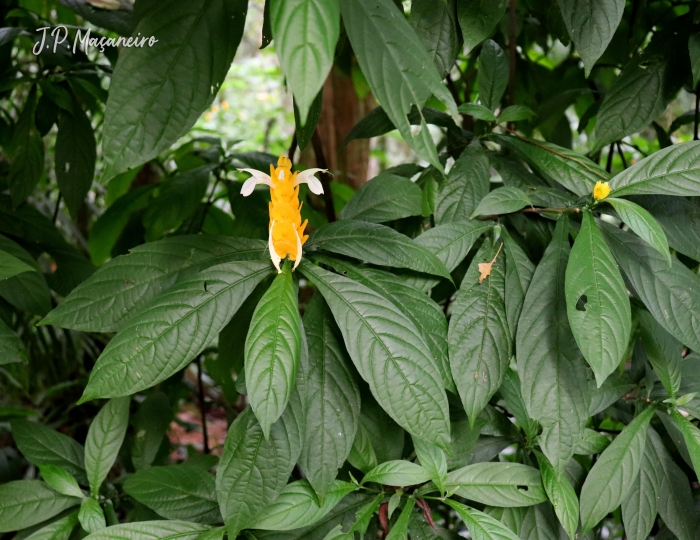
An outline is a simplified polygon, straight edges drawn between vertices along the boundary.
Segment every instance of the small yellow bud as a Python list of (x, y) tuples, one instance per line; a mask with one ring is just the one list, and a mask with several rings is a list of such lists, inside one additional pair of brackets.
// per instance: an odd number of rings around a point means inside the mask
[(211, 112), (215, 114), (219, 112), (219, 106), (215, 104), (213, 104), (211, 108)]
[(609, 195), (611, 190), (609, 186), (608, 182), (598, 181), (595, 186), (593, 190), (593, 197), (597, 200), (603, 200)]
[(207, 112), (204, 117), (206, 121), (211, 121), (213, 119), (213, 115), (209, 112)]
[(222, 102), (221, 100), (221, 109), (225, 111), (229, 110), (230, 107), (228, 102), (227, 100), (223, 100)]

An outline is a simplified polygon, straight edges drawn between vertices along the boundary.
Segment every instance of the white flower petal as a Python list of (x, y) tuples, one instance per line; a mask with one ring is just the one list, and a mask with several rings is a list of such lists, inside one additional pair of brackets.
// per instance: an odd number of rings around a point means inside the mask
[(272, 234), (275, 222), (273, 221), (271, 224), (269, 232), (269, 238), (268, 245), (271, 259), (275, 267), (280, 274), (281, 272), (280, 265), (281, 259), (276, 252), (273, 245), (273, 241)]
[(297, 255), (294, 266), (293, 265), (293, 270), (297, 270), (296, 269), (300, 263), (302, 258), (302, 245), (300, 237), (298, 231), (294, 231), (296, 232), (297, 242)]
[(241, 195), (248, 196), (252, 193), (256, 185), (263, 184), (273, 187), (272, 181), (270, 176), (260, 171), (253, 169), (246, 168), (244, 169), (237, 169), (241, 172), (246, 172), (252, 175), (252, 177), (245, 181), (241, 189)]
[(298, 173), (295, 183), (295, 186), (304, 183), (308, 184), (309, 188), (311, 192), (317, 195), (323, 194), (323, 188), (321, 183), (314, 175), (318, 172), (328, 172), (326, 169), (312, 168)]

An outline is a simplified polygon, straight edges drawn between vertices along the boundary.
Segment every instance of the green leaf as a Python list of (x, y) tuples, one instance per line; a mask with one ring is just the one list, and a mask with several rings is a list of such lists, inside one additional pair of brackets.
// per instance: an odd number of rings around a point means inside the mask
[(535, 267), (522, 249), (512, 238), (506, 229), (502, 227), (501, 234), (503, 239), (506, 258), (505, 293), (505, 302), (508, 325), (512, 338), (516, 336), (517, 325), (527, 291), (531, 282)]
[(245, 359), (245, 379), (250, 403), (267, 439), (272, 424), (282, 415), (293, 389), (299, 362), (301, 346), (301, 323), (296, 292), (290, 268), (285, 268), (275, 279), (258, 304), (252, 318), (246, 340)]
[(670, 397), (676, 397), (681, 383), (681, 366), (683, 345), (661, 327), (648, 311), (640, 311), (638, 315), (640, 324), (642, 342), (648, 358), (653, 367), (654, 371), (661, 381)]
[(225, 263), (210, 268), (176, 285), (155, 299), (126, 325), (109, 343), (95, 365), (84, 393), (81, 402), (97, 398), (114, 397), (132, 394), (161, 382), (188, 364), (221, 330), (258, 283), (271, 272), (269, 261)]
[[(320, 294), (314, 296), (305, 311), (304, 320), (308, 345), (310, 369), (307, 380), (308, 400), (307, 420), (303, 449), (298, 462), (322, 504), (339, 470), (349, 455), (357, 436), (360, 411), (360, 394), (344, 348), (336, 336), (337, 329), (329, 309)], [(370, 444), (369, 449), (374, 454)]]
[(42, 138), (35, 125), (36, 95), (36, 86), (33, 85), (23, 109), (14, 127), (11, 143), (7, 149), (11, 162), (6, 181), (10, 191), (13, 209), (17, 207), (26, 200), (33, 191), (42, 176), (44, 168), (44, 146)]
[(95, 499), (87, 498), (82, 501), (78, 516), (79, 522), (84, 530), (89, 533), (93, 533), (98, 532), (106, 528), (106, 522), (104, 514), (100, 505)]
[(461, 48), (461, 42), (457, 32), (457, 28), (455, 0), (448, 0), (444, 2), (435, 2), (431, 0), (414, 0), (411, 5), (410, 21), (411, 25), (422, 42), (441, 76), (447, 74), (453, 67)]
[[(598, 113), (595, 129), (596, 147), (599, 148), (637, 132), (648, 125), (662, 113), (668, 104), (668, 91), (665, 87), (667, 65), (665, 61), (659, 61), (643, 66), (637, 61), (626, 67), (615, 81), (605, 97)], [(612, 4), (623, 4), (619, 9), (620, 15), (624, 7), (624, 0), (615, 0)], [(594, 0), (597, 4), (600, 0)]]
[(586, 428), (583, 433), (583, 437), (575, 449), (574, 453), (580, 455), (592, 455), (601, 453), (610, 445), (610, 440), (605, 436), (591, 429)]
[(409, 521), (411, 517), (415, 503), (415, 498), (408, 498), (401, 513), (389, 532), (386, 536), (386, 540), (403, 540), (407, 538)]
[(84, 498), (84, 495), (75, 479), (69, 472), (62, 468), (54, 465), (45, 464), (39, 466), (42, 478), (50, 487), (59, 493), (71, 497)]
[(77, 220), (78, 211), (82, 205), (91, 187), (95, 171), (96, 153), (96, 144), (95, 135), (90, 120), (79, 106), (74, 106), (73, 114), (61, 113), (58, 123), (58, 130), (55, 146), (55, 170), (57, 183), (66, 205), (72, 217)]
[(509, 75), (509, 60), (505, 53), (495, 41), (489, 39), (482, 46), (479, 56), (479, 67), (477, 77), (477, 81), (479, 93), (479, 99), (483, 105), (492, 111), (497, 109), (508, 85)]
[(381, 223), (421, 214), (422, 198), (422, 193), (419, 187), (409, 179), (391, 174), (383, 173), (362, 185), (344, 207), (340, 214), (340, 219), (366, 221), (376, 223)]
[(88, 540), (196, 540), (200, 539), (202, 534), (210, 530), (209, 526), (183, 521), (171, 520), (169, 521), (153, 521), (129, 523), (112, 526), (91, 534), (84, 539)]
[(458, 112), (472, 116), (474, 118), (490, 122), (496, 122), (496, 116), (491, 109), (483, 105), (474, 103), (464, 103), (458, 107)]
[(471, 536), (475, 540), (518, 540), (518, 536), (500, 522), (488, 515), (452, 500), (448, 499), (444, 502), (457, 512), (465, 524)]
[(212, 102), (225, 77), (242, 37), (247, 8), (247, 0), (208, 0), (201, 5), (196, 5), (186, 0), (177, 0), (166, 4), (155, 3), (143, 12), (133, 35), (151, 36), (158, 41), (151, 46), (126, 48), (121, 51), (111, 81), (109, 96), (105, 110), (103, 151), (106, 163), (104, 178), (108, 179), (155, 157), (186, 133)]
[(99, 493), (99, 489), (115, 462), (125, 436), (128, 425), (130, 398), (116, 398), (106, 403), (91, 423), (88, 432), (85, 444), (85, 465), (92, 495), (95, 496)]
[(540, 472), (545, 491), (554, 508), (556, 514), (560, 522), (570, 539), (575, 539), (579, 521), (579, 502), (574, 489), (564, 475), (560, 476), (546, 457), (539, 452), (535, 451), (536, 456), (540, 467)]
[(697, 87), (700, 80), (700, 33), (690, 33), (688, 44), (689, 53), (691, 61), (693, 88)]
[(540, 440), (541, 449), (558, 473), (562, 472), (581, 440), (587, 420), (590, 400), (585, 364), (572, 334), (566, 314), (566, 304), (564, 290), (565, 273), (570, 253), (568, 218), (564, 217), (558, 221), (553, 238), (535, 271), (526, 295), (518, 324), (515, 347), (524, 403), (530, 416), (542, 424), (543, 430)]
[(492, 463), (478, 463), (461, 468), (449, 473), (447, 479), (447, 487), (448, 491), (470, 500), (490, 505), (508, 507), (530, 506), (545, 501), (546, 497), (538, 469), (517, 463)]
[(615, 439), (596, 462), (586, 478), (580, 495), (582, 531), (589, 531), (596, 525), (610, 512), (616, 509), (626, 497), (639, 473), (645, 446), (647, 429), (655, 408), (649, 407), (637, 416)]
[(241, 529), (249, 527), (259, 518), (278, 497), (284, 488), (301, 450), (300, 437), (297, 427), (286, 414), (273, 425), (267, 440), (251, 409), (248, 408), (238, 416), (229, 429), (220, 462), (217, 470), (216, 490), (220, 508), (230, 537), (235, 538)]
[[(299, 150), (303, 151), (311, 141), (315, 132), (320, 119), (323, 101), (323, 89), (321, 89), (314, 99), (309, 110), (306, 123), (302, 126), (299, 110), (295, 101), (294, 105), (295, 123), (295, 131)], [(271, 3), (266, 1), (266, 8)]]
[(394, 460), (380, 464), (366, 474), (362, 481), (363, 484), (374, 482), (381, 484), (395, 486), (410, 486), (424, 483), (431, 479), (431, 475), (429, 471), (420, 465), (408, 461), (400, 460)]
[[(487, 240), (474, 258), (461, 285), (457, 298), (452, 306), (452, 313), (448, 330), (448, 344), (450, 363), (453, 378), (472, 427), (478, 415), (501, 385), (508, 366), (511, 354), (511, 343), (504, 301), (505, 285), (505, 255), (499, 254), (500, 244), (496, 245)], [(494, 261), (489, 276), (479, 283), (480, 264), (489, 264)]]
[[(383, 108), (380, 106), (373, 109), (351, 129), (344, 141), (346, 145), (350, 142), (357, 139), (364, 139), (379, 136), (387, 133), (396, 129), (396, 127)], [(421, 110), (413, 107), (408, 115), (408, 120), (411, 125), (420, 126), (422, 122), (453, 130), (458, 129), (454, 119), (449, 115), (441, 111), (429, 107), (425, 107)]]
[(693, 424), (682, 414), (677, 409), (671, 409), (670, 412), (671, 416), (680, 430), (687, 447), (695, 472), (700, 471), (700, 430)]
[(627, 200), (609, 197), (604, 199), (611, 204), (620, 217), (630, 228), (634, 232), (656, 249), (667, 259), (669, 267), (672, 263), (667, 240), (664, 231), (652, 215), (640, 206)]
[(413, 441), (417, 457), (422, 467), (426, 469), (430, 474), (430, 479), (433, 481), (440, 492), (444, 493), (446, 489), (447, 477), (447, 463), (445, 454), (443, 450), (433, 445), (427, 443), (418, 438)]
[(645, 540), (649, 535), (656, 519), (662, 474), (663, 469), (656, 456), (651, 442), (647, 441), (642, 459), (639, 474), (627, 497), (622, 503), (622, 517), (626, 535), (632, 540)]
[(78, 512), (73, 512), (62, 518), (55, 521), (24, 538), (26, 540), (69, 540), (74, 528), (78, 523)]
[(11, 429), (14, 440), (18, 448), (25, 458), (36, 465), (54, 465), (62, 468), (79, 478), (84, 478), (85, 474), (84, 461), (84, 449), (79, 443), (63, 434), (36, 423), (20, 419), (11, 421)]
[(25, 272), (34, 272), (35, 268), (27, 264), (18, 258), (4, 251), (0, 250), (0, 280), (4, 280)]
[(441, 75), (432, 66), (432, 59), (408, 22), (391, 0), (339, 0), (344, 25), (360, 66), (375, 96), (404, 139), (418, 155), (441, 171), (443, 170), (425, 120), (421, 119), (421, 131), (413, 136), (407, 116), (414, 104), (420, 110), (432, 95), (444, 103), (454, 119), (458, 118), (457, 107), (451, 94), (441, 82)]
[(639, 297), (656, 320), (664, 329), (684, 344), (695, 350), (700, 350), (700, 340), (698, 332), (700, 328), (700, 278), (675, 258), (670, 270), (664, 257), (642, 240), (611, 225), (603, 225), (605, 236), (617, 261), (624, 271), (627, 278)]
[(378, 463), (399, 459), (403, 456), (405, 434), (404, 430), (394, 422), (374, 399), (371, 394), (364, 392), (362, 396), (362, 402), (358, 434), (362, 429), (368, 438)]
[(516, 370), (508, 369), (502, 385), (499, 391), (505, 402), (509, 412), (515, 419), (517, 423), (524, 431), (528, 439), (535, 440), (539, 431), (539, 425), (528, 414), (522, 397), (520, 380)]
[(674, 145), (658, 151), (629, 167), (615, 177), (610, 181), (611, 195), (617, 197), (624, 195), (651, 194), (685, 196), (696, 196), (700, 187), (700, 141), (691, 141)]
[(442, 182), (435, 207), (435, 223), (439, 225), (459, 221), (468, 221), (479, 203), (489, 193), (490, 181), (490, 170), (487, 156), (478, 143), (472, 143), (467, 149), (462, 152), (448, 173), (447, 179)]
[(519, 136), (492, 136), (493, 140), (512, 149), (524, 159), (535, 171), (552, 184), (556, 182), (579, 196), (590, 195), (597, 181), (607, 181), (611, 178), (607, 172), (592, 161), (570, 150), (551, 143), (530, 140)]
[(305, 245), (309, 253), (314, 249), (320, 249), (363, 260), (372, 264), (404, 268), (451, 279), (449, 272), (438, 258), (428, 250), (418, 245), (411, 239), (386, 226), (358, 221), (338, 221), (319, 228), (313, 232)]
[(220, 528), (211, 529), (202, 533), (198, 538), (198, 540), (224, 540), (224, 536), (226, 532), (225, 527), (218, 527)]
[(588, 77), (595, 63), (605, 51), (611, 41), (623, 15), (625, 4), (625, 0), (558, 0), (566, 27), (584, 64), (586, 77)]
[(280, 60), (280, 64), (299, 108), (301, 124), (306, 124), (309, 110), (316, 96), (323, 86), (333, 63), (336, 45), (340, 31), (340, 12), (338, 3), (321, 0), (276, 0), (270, 4), (270, 19), (275, 48)]
[(0, 365), (27, 361), (27, 354), (23, 342), (15, 332), (7, 326), (4, 322), (0, 321)]
[(533, 110), (526, 106), (522, 105), (511, 105), (501, 111), (498, 117), (498, 122), (500, 123), (515, 122), (529, 119), (537, 115)]
[(330, 488), (325, 502), (320, 507), (317, 501), (315, 492), (307, 480), (299, 480), (287, 485), (274, 503), (266, 509), (264, 517), (250, 526), (255, 529), (285, 531), (300, 528), (316, 523), (326, 515), (348, 494), (358, 489), (356, 485), (351, 483), (335, 480)]
[(584, 356), (594, 372), (599, 387), (610, 374), (618, 367), (628, 346), (631, 330), (631, 311), (627, 290), (619, 270), (610, 250), (590, 211), (583, 213), (583, 224), (572, 249), (567, 267), (565, 285), (568, 318), (576, 341)]
[(156, 392), (151, 394), (143, 401), (134, 417), (133, 422), (136, 433), (132, 443), (131, 454), (131, 459), (136, 470), (141, 470), (149, 468), (156, 457), (172, 418), (172, 410), (168, 397), (162, 392)]
[(124, 484), (124, 491), (139, 502), (165, 518), (172, 519), (181, 519), (198, 523), (214, 524), (221, 521), (221, 517), (215, 491), (215, 479), (208, 472), (186, 465), (170, 465), (142, 470), (127, 478)]
[(516, 187), (500, 187), (490, 192), (481, 200), (473, 213), (470, 217), (473, 218), (479, 216), (506, 214), (515, 212), (532, 204), (526, 194), (520, 189)]
[(356, 282), (314, 266), (306, 261), (302, 261), (301, 271), (319, 290), (326, 300), (338, 324), (350, 356), (362, 377), (367, 381), (375, 398), (394, 420), (413, 435), (444, 448), (449, 444), (449, 418), (446, 397), (439, 372), (431, 358), (429, 349), (410, 320), (390, 302), (370, 289)]
[(264, 241), (212, 236), (193, 235), (174, 237), (136, 247), (127, 255), (121, 256), (111, 261), (75, 289), (41, 323), (48, 324), (89, 332), (113, 332), (123, 328), (128, 319), (161, 293), (172, 287), (176, 283), (182, 281), (207, 268), (226, 262), (251, 260), (270, 260)]
[(508, 4), (507, 0), (458, 0), (458, 18), (464, 39), (464, 44), (468, 49), (472, 49), (490, 35), (502, 17)]
[(362, 425), (358, 425), (354, 440), (349, 454), (346, 460), (353, 466), (365, 474), (377, 466), (378, 460), (368, 432)]
[[(21, 272), (0, 281), (0, 295), (17, 308), (35, 314), (46, 314), (51, 308), (51, 292), (36, 260), (25, 250), (15, 242), (0, 234), (0, 249), (8, 255), (17, 259), (31, 268), (31, 272)], [(12, 264), (15, 269), (19, 269), (18, 265)], [(9, 258), (5, 264), (11, 265)]]
[(555, 514), (552, 510), (552, 506), (548, 503), (543, 503), (539, 505), (529, 507), (522, 518), (522, 524), (520, 528), (520, 534), (522, 538), (526, 538), (534, 540), (544, 540), (553, 539), (562, 540), (566, 538), (564, 529), (561, 527)]
[(61, 495), (50, 489), (42, 482), (35, 480), (20, 480), (6, 483), (0, 486), (0, 533), (15, 531), (33, 526), (57, 515), (61, 512), (80, 503), (81, 499)]

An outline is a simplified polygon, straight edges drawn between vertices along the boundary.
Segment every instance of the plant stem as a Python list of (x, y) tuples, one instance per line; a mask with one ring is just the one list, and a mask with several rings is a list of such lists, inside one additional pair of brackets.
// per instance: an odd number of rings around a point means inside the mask
[[(329, 178), (328, 177), (328, 173), (320, 173), (324, 193), (325, 209), (327, 219), (329, 223), (336, 221), (336, 218)], [(328, 169), (328, 165), (324, 154), (318, 129), (316, 129), (312, 137), (312, 143), (318, 167), (322, 169)]]
[(293, 162), (294, 162), (294, 155), (296, 152), (298, 146), (297, 135), (296, 131), (295, 129), (289, 149), (287, 154), (289, 159)]
[(622, 150), (619, 140), (616, 144), (619, 155), (622, 161), (623, 167), (625, 169), (628, 167), (626, 159), (623, 151)]
[(694, 124), (694, 140), (698, 140), (698, 130), (700, 118), (700, 87), (696, 89), (695, 111)]
[(614, 152), (615, 144), (614, 142), (610, 144), (607, 161), (606, 168), (606, 172), (611, 174), (613, 156)]
[(203, 373), (201, 361), (201, 356), (197, 356), (196, 360), (198, 371), (198, 388), (200, 408), (203, 436), (204, 453), (209, 455), (210, 451), (208, 436), (206, 413), (205, 398), (203, 382)]
[(52, 221), (55, 226), (58, 216), (60, 204), (62, 200), (62, 194), (59, 192), (52, 220)]

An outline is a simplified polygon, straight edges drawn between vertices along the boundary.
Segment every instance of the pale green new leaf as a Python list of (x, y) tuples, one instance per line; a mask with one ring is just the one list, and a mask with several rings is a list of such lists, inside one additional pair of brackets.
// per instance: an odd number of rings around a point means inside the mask
[(543, 484), (546, 493), (554, 508), (556, 514), (561, 524), (571, 540), (575, 538), (579, 520), (579, 502), (573, 487), (564, 475), (559, 475), (546, 457), (539, 452), (535, 451), (539, 466)]
[(94, 533), (106, 528), (106, 520), (102, 509), (99, 503), (95, 499), (89, 498), (85, 498), (81, 504), (78, 516), (82, 529), (89, 533)]
[(530, 506), (547, 500), (538, 469), (517, 463), (503, 463), (491, 462), (489, 463), (476, 463), (450, 472), (447, 477), (447, 486), (448, 492), (453, 493), (470, 500), (493, 506), (511, 507)]
[(84, 498), (84, 495), (74, 477), (67, 470), (55, 465), (45, 464), (39, 466), (42, 478), (50, 487), (59, 493), (71, 497)]
[(152, 521), (129, 523), (112, 526), (87, 536), (84, 540), (199, 540), (202, 534), (211, 529), (208, 526), (185, 521), (171, 520), (169, 521)]
[(604, 200), (610, 203), (623, 221), (638, 235), (661, 253), (667, 260), (670, 268), (672, 262), (667, 239), (663, 230), (659, 224), (650, 213), (640, 206), (624, 199), (614, 198), (609, 197)]
[(468, 49), (472, 49), (490, 35), (502, 17), (508, 3), (508, 0), (458, 0), (458, 19), (464, 37), (465, 45)]
[(54, 465), (62, 468), (79, 478), (84, 478), (85, 474), (84, 455), (84, 448), (72, 438), (39, 424), (27, 420), (17, 419), (11, 422), (11, 430), (16, 445), (25, 458), (36, 465)]
[(700, 471), (700, 430), (693, 424), (682, 414), (677, 409), (671, 409), (670, 412), (671, 416), (680, 430), (682, 434), (696, 474)]
[(521, 105), (511, 105), (501, 111), (498, 117), (498, 122), (500, 123), (515, 122), (528, 119), (534, 116), (537, 116), (535, 112), (527, 106)]
[(409, 522), (415, 505), (415, 499), (411, 497), (407, 499), (406, 503), (399, 516), (386, 537), (386, 540), (404, 540), (407, 538)]
[(335, 480), (328, 492), (325, 502), (319, 506), (314, 490), (306, 480), (299, 480), (287, 485), (274, 503), (267, 508), (262, 518), (250, 526), (255, 529), (285, 531), (305, 527), (319, 521), (329, 512), (348, 494), (358, 489), (356, 485), (351, 483)]
[(444, 502), (456, 511), (464, 522), (471, 536), (475, 540), (519, 540), (517, 535), (499, 521), (488, 515), (452, 500), (448, 499)]
[(203, 350), (222, 329), (258, 283), (270, 273), (271, 267), (269, 261), (225, 263), (208, 269), (180, 283), (155, 299), (126, 325), (109, 343), (95, 365), (84, 393), (81, 402), (100, 397), (114, 397), (133, 394), (164, 380), (181, 369)]
[(62, 495), (52, 490), (42, 482), (35, 480), (17, 480), (0, 485), (0, 533), (20, 530), (40, 523), (71, 507), (80, 504), (81, 499)]
[(417, 457), (421, 465), (431, 474), (431, 479), (442, 493), (444, 493), (447, 480), (447, 462), (445, 454), (443, 450), (420, 439), (413, 439), (414, 447)]
[(460, 105), (458, 109), (460, 113), (466, 114), (478, 119), (490, 122), (496, 122), (496, 116), (492, 110), (483, 105), (474, 103), (465, 103)]
[(295, 287), (290, 269), (286, 267), (277, 276), (258, 304), (252, 318), (246, 340), (245, 357), (245, 381), (251, 407), (261, 425), (266, 438), (269, 436), (270, 427), (283, 413), (293, 389), (299, 362), (301, 346), (301, 324)]
[(621, 508), (625, 532), (630, 540), (645, 540), (649, 535), (656, 519), (663, 468), (654, 453), (653, 444), (647, 441), (642, 459), (639, 474), (626, 499), (623, 500)]
[(92, 495), (98, 495), (101, 484), (107, 476), (116, 459), (122, 444), (128, 426), (130, 397), (110, 399), (102, 408), (90, 425), (85, 444), (85, 465)]
[(543, 426), (540, 444), (543, 452), (559, 474), (563, 471), (581, 440), (587, 420), (590, 400), (586, 368), (568, 323), (564, 288), (565, 274), (570, 252), (568, 237), (569, 225), (568, 218), (563, 217), (558, 222), (551, 242), (536, 269), (526, 295), (518, 325), (516, 337), (516, 353), (523, 398), (529, 415)]
[(583, 215), (583, 224), (572, 249), (567, 267), (565, 285), (568, 318), (576, 341), (588, 363), (592, 368), (599, 386), (618, 367), (627, 348), (631, 331), (631, 309), (626, 287), (616, 263), (591, 212), (587, 211)]
[(281, 67), (294, 96), (295, 102), (299, 109), (301, 124), (306, 124), (309, 110), (316, 96), (321, 89), (332, 66), (340, 30), (340, 12), (338, 2), (322, 0), (276, 0), (271, 2), (269, 10), (271, 27), (277, 53), (280, 59)]
[(506, 214), (518, 211), (527, 206), (532, 206), (532, 203), (524, 192), (520, 189), (516, 187), (501, 187), (492, 191), (482, 199), (473, 213), (470, 217), (494, 215)]
[(505, 53), (495, 41), (489, 39), (482, 46), (479, 56), (479, 67), (477, 75), (477, 81), (479, 93), (479, 99), (483, 105), (492, 111), (497, 109), (508, 85), (509, 75), (509, 60)]
[(574, 450), (574, 453), (578, 455), (593, 455), (602, 453), (610, 444), (610, 439), (602, 434), (587, 428), (584, 431), (583, 436), (579, 443)]
[(589, 531), (596, 525), (610, 512), (616, 509), (627, 496), (639, 473), (645, 446), (647, 428), (654, 412), (653, 406), (638, 415), (616, 438), (598, 459), (587, 476), (581, 491), (580, 500), (581, 518), (583, 531)]
[(165, 518), (172, 519), (181, 519), (198, 523), (214, 524), (222, 522), (215, 491), (215, 478), (205, 471), (188, 465), (151, 467), (128, 477), (124, 484), (124, 491), (139, 502)]
[(649, 312), (640, 310), (638, 315), (640, 323), (641, 335), (644, 350), (657, 375), (671, 398), (676, 396), (681, 385), (681, 368), (683, 345), (659, 325)]
[(142, 13), (133, 35), (151, 37), (158, 42), (146, 47), (125, 47), (121, 52), (113, 74), (105, 113), (103, 151), (106, 163), (105, 178), (109, 178), (152, 159), (184, 135), (213, 101), (226, 75), (242, 37), (247, 9), (247, 0), (207, 0), (200, 4), (182, 0), (151, 4)]
[(413, 435), (444, 448), (449, 444), (449, 419), (447, 399), (440, 374), (431, 357), (430, 350), (411, 321), (395, 305), (367, 287), (345, 277), (331, 273), (302, 260), (301, 271), (315, 285), (326, 300), (342, 333), (348, 352), (360, 374), (368, 383), (375, 398), (393, 419)]
[(408, 461), (400, 460), (396, 460), (383, 463), (374, 468), (365, 475), (362, 481), (363, 484), (374, 482), (381, 484), (395, 486), (410, 486), (424, 483), (431, 479), (431, 474), (427, 469), (420, 465)]
[(420, 215), (422, 208), (422, 193), (420, 187), (408, 178), (387, 173), (383, 173), (371, 179), (361, 186), (343, 208), (339, 215), (340, 219), (366, 221), (376, 223), (381, 223), (412, 216)]

